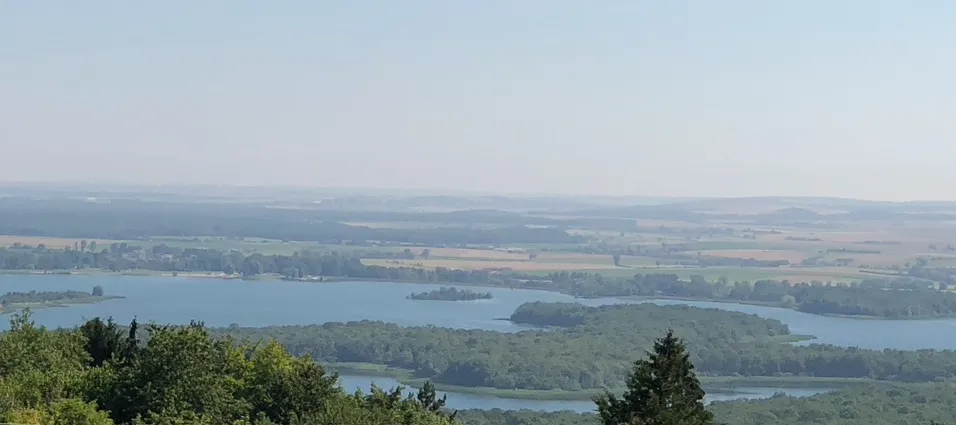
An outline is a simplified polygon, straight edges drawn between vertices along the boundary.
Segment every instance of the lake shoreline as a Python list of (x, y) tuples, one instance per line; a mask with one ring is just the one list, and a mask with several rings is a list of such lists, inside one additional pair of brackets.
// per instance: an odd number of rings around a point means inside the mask
[(216, 279), (222, 280), (265, 281), (280, 281), (318, 284), (340, 282), (371, 282), (425, 284), (504, 289), (516, 289), (558, 293), (571, 296), (577, 299), (590, 299), (611, 298), (640, 301), (664, 300), (698, 302), (706, 302), (748, 305), (788, 310), (818, 316), (873, 321), (894, 321), (899, 320), (914, 321), (956, 319), (956, 313), (949, 315), (900, 317), (830, 314), (805, 312), (795, 308), (782, 307), (777, 303), (757, 301), (659, 295), (650, 296), (630, 295), (599, 297), (581, 297), (556, 289), (541, 287), (507, 286), (477, 283), (448, 282), (374, 278), (330, 277), (290, 279), (277, 275), (258, 275), (252, 278), (248, 278), (237, 275), (227, 275), (220, 272), (171, 272), (144, 270), (137, 270), (122, 272), (115, 272), (99, 269), (85, 269), (79, 270), (36, 271), (32, 270), (0, 270), (0, 274), (13, 275), (48, 276), (115, 276)]
[[(707, 376), (697, 375), (708, 394), (737, 394), (736, 388), (748, 388), (757, 387), (786, 389), (807, 388), (828, 388), (839, 389), (864, 385), (889, 384), (894, 382), (868, 379), (850, 378), (833, 378), (796, 376), (784, 377), (745, 377)], [(503, 399), (549, 401), (584, 401), (604, 393), (606, 389), (555, 390), (505, 389), (489, 387), (471, 387), (447, 384), (431, 381), (438, 391), (481, 396), (489, 396)], [(322, 363), (327, 370), (343, 374), (362, 376), (373, 378), (391, 378), (410, 388), (419, 389), (427, 379), (414, 377), (411, 371), (370, 363)], [(611, 393), (622, 394), (625, 389), (611, 389)]]
[(9, 304), (3, 308), (0, 308), (0, 315), (8, 314), (27, 309), (34, 310), (49, 308), (66, 308), (72, 305), (83, 304), (92, 304), (115, 299), (123, 299), (126, 297), (120, 296), (92, 296), (88, 297), (69, 300), (63, 300), (47, 302), (23, 303), (19, 303)]

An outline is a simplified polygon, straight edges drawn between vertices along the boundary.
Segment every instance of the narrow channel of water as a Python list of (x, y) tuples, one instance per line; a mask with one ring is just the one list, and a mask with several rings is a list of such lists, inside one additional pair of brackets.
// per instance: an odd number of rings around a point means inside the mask
[[(586, 400), (542, 400), (510, 399), (491, 396), (438, 391), (438, 396), (447, 395), (447, 407), (454, 409), (490, 409), (517, 410), (526, 409), (544, 411), (556, 411), (569, 410), (577, 412), (595, 412), (595, 406), (593, 402)], [(736, 388), (733, 394), (722, 393), (710, 394), (705, 397), (706, 402), (748, 399), (768, 398), (779, 392), (798, 397), (815, 395), (831, 389), (798, 389), (746, 387)], [(339, 380), (340, 385), (348, 392), (359, 390), (368, 393), (373, 383), (382, 389), (390, 389), (402, 385), (399, 381), (388, 377), (353, 375), (340, 375)], [(406, 392), (414, 392), (414, 389), (407, 388)]]
[(687, 305), (704, 308), (712, 308), (741, 312), (778, 320), (787, 325), (793, 334), (812, 335), (816, 337), (812, 342), (873, 349), (897, 349), (901, 350), (936, 349), (956, 349), (956, 338), (951, 338), (956, 331), (956, 319), (908, 320), (889, 320), (824, 316), (800, 312), (789, 309), (733, 303), (660, 299), (645, 302), (652, 302), (659, 305)]

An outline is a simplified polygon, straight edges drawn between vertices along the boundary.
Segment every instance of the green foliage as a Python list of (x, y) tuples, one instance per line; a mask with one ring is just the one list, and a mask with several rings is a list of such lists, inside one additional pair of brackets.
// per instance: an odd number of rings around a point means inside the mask
[(628, 279), (610, 279), (587, 273), (561, 272), (549, 274), (548, 278), (569, 293), (579, 296), (592, 297), (615, 296), (658, 296), (768, 304), (795, 309), (806, 313), (895, 318), (936, 317), (956, 314), (956, 293), (939, 291), (928, 287), (926, 281), (904, 277), (891, 279), (867, 279), (849, 286), (829, 285), (816, 283), (761, 280), (754, 282), (730, 282), (725, 279), (709, 282), (699, 275), (683, 282), (676, 274), (638, 274)]
[(108, 365), (112, 373), (109, 380), (100, 381), (99, 400), (103, 408), (112, 412), (114, 420), (121, 423), (128, 422), (139, 416), (147, 420), (158, 414), (170, 414), (174, 416), (182, 412), (200, 412), (209, 417), (219, 420), (233, 421), (242, 418), (248, 407), (245, 400), (238, 397), (243, 385), (242, 377), (245, 360), (241, 352), (228, 341), (213, 341), (202, 326), (194, 324), (184, 327), (166, 327), (150, 329), (148, 342), (138, 353), (135, 363), (118, 366)]
[(388, 393), (374, 391), (370, 396), (345, 394), (336, 384), (337, 375), (329, 374), (309, 357), (292, 357), (280, 344), (269, 342), (253, 346), (239, 344), (229, 339), (214, 339), (200, 322), (184, 326), (148, 326), (146, 342), (142, 344), (136, 337), (138, 325), (134, 321), (126, 338), (111, 320), (94, 319), (75, 330), (50, 331), (35, 326), (26, 312), (13, 317), (10, 331), (0, 335), (0, 421), (39, 425), (178, 424), (321, 424), (390, 424), (417, 425), (448, 424), (448, 418), (439, 410), (445, 400), (435, 400), (434, 392), (402, 397), (400, 388)]
[(552, 324), (547, 320), (559, 320), (553, 311), (566, 312), (572, 317), (584, 316), (583, 324), (560, 330), (505, 333), (477, 330), (462, 330), (431, 327), (404, 327), (378, 322), (329, 323), (322, 325), (217, 329), (217, 333), (255, 340), (274, 337), (294, 353), (310, 355), (323, 362), (375, 363), (412, 370), (420, 377), (454, 385), (505, 388), (579, 390), (585, 388), (621, 388), (628, 370), (627, 362), (635, 353), (651, 349), (660, 329), (672, 328), (698, 348), (697, 357), (706, 352), (735, 353), (746, 341), (766, 341), (789, 332), (780, 322), (740, 313), (683, 306), (621, 305), (590, 308), (574, 304), (531, 303), (518, 308), (514, 319), (539, 324)]
[(411, 294), (406, 298), (416, 300), (428, 300), (451, 301), (466, 301), (486, 299), (492, 299), (493, 295), (489, 292), (481, 293), (465, 289), (460, 289), (452, 287), (441, 287), (440, 289), (424, 292)]
[(596, 414), (582, 414), (569, 411), (547, 412), (528, 410), (506, 410), (498, 409), (486, 410), (470, 409), (458, 411), (458, 420), (465, 425), (599, 425), (600, 421)]
[(111, 360), (120, 353), (127, 349), (127, 341), (118, 325), (110, 318), (105, 322), (98, 317), (84, 323), (79, 329), (80, 333), (85, 337), (85, 348), (91, 359), (91, 366), (98, 367), (102, 366), (106, 361)]
[[(25, 292), (9, 292), (0, 296), (0, 302), (4, 305), (34, 303), (44, 303), (68, 301), (89, 299), (97, 296), (94, 292), (72, 291), (47, 291), (39, 292), (35, 291)], [(98, 296), (103, 296), (101, 287)]]
[(0, 398), (0, 410), (23, 408), (28, 409), (36, 409), (53, 400), (69, 398), (75, 394), (75, 389), (82, 379), (84, 370), (90, 358), (84, 348), (84, 339), (78, 333), (54, 332), (34, 325), (30, 318), (30, 310), (25, 310), (14, 314), (10, 321), (10, 331), (0, 334)]
[(627, 389), (621, 399), (609, 392), (595, 399), (602, 425), (708, 425), (713, 423), (713, 415), (704, 409), (703, 399), (705, 394), (693, 370), (694, 366), (690, 361), (684, 343), (675, 336), (671, 330), (666, 335), (655, 343), (653, 352), (648, 354), (648, 358), (637, 361), (627, 379)]
[(450, 385), (509, 389), (574, 390), (601, 388), (622, 388), (632, 354), (650, 349), (660, 329), (671, 328), (691, 346), (690, 357), (701, 374), (724, 376), (803, 376), (837, 378), (861, 378), (913, 382), (922, 382), (956, 378), (956, 351), (921, 350), (917, 351), (871, 350), (823, 345), (795, 346), (787, 343), (788, 328), (779, 322), (742, 313), (682, 306), (660, 306), (648, 304), (593, 307), (564, 303), (528, 303), (519, 307), (511, 317), (515, 322), (560, 328), (546, 331), (534, 330), (512, 333), (427, 327), (402, 327), (392, 324), (368, 321), (319, 325), (216, 329), (215, 334), (232, 335), (253, 340), (275, 338), (294, 353), (310, 355), (322, 362), (371, 363), (411, 370), (419, 377)]
[(75, 399), (64, 399), (55, 401), (46, 406), (34, 409), (16, 408), (5, 412), (1, 420), (7, 423), (28, 425), (114, 425), (107, 412), (99, 411), (95, 404)]

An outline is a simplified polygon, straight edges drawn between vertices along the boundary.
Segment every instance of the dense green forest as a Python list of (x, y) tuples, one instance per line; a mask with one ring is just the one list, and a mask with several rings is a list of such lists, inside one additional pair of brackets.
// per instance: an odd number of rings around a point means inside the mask
[(431, 425), (452, 424), (452, 419), (443, 408), (445, 399), (437, 399), (431, 385), (415, 394), (404, 395), (401, 389), (385, 391), (373, 387), (368, 394), (346, 394), (337, 384), (337, 376), (329, 373), (310, 359), (291, 357), (279, 344), (243, 345), (227, 340), (213, 340), (201, 324), (182, 326), (148, 326), (145, 341), (139, 341), (136, 322), (125, 334), (113, 322), (94, 319), (75, 330), (51, 331), (34, 325), (27, 313), (11, 319), (11, 330), (0, 335), (0, 422), (42, 425), (73, 425), (148, 424), (162, 425), (279, 424), (316, 425)]
[(638, 274), (628, 279), (608, 279), (596, 274), (560, 272), (548, 275), (549, 280), (560, 285), (568, 285), (570, 294), (587, 297), (618, 296), (664, 296), (711, 300), (751, 302), (796, 309), (807, 313), (895, 318), (948, 316), (956, 314), (956, 293), (940, 291), (930, 287), (926, 280), (903, 277), (881, 279), (875, 278), (842, 285), (830, 285), (819, 282), (797, 282), (761, 280), (752, 283), (744, 281), (732, 282), (725, 278), (710, 282), (700, 276), (693, 276), (688, 280), (681, 280), (676, 274)]
[[(554, 220), (524, 218), (520, 215), (490, 211), (446, 213), (444, 222), (439, 221), (442, 216), (432, 216), (436, 223), (453, 223), (447, 226), (406, 229), (381, 228), (347, 225), (341, 221), (359, 221), (364, 217), (385, 221), (411, 220), (407, 214), (348, 212), (274, 208), (259, 205), (231, 204), (224, 208), (222, 204), (208, 203), (164, 203), (129, 200), (114, 200), (108, 203), (95, 203), (65, 200), (34, 200), (15, 198), (0, 199), (0, 234), (24, 236), (51, 236), (75, 238), (123, 240), (148, 238), (158, 236), (251, 238), (357, 244), (380, 243), (403, 243), (434, 246), (439, 245), (527, 243), (581, 243), (585, 238), (571, 235), (557, 227), (528, 227), (527, 224), (557, 224)], [(471, 223), (481, 223), (487, 219), (495, 226), (471, 227)], [(602, 218), (601, 223), (613, 222)]]
[(403, 394), (403, 389), (384, 390), (373, 387), (369, 393), (348, 394), (336, 385), (336, 378), (308, 357), (294, 357), (275, 341), (253, 344), (214, 336), (200, 322), (184, 326), (147, 326), (142, 330), (135, 321), (126, 329), (96, 318), (75, 329), (52, 331), (34, 325), (28, 312), (12, 317), (10, 330), (0, 334), (0, 422), (37, 425), (185, 424), (410, 425), (577, 425), (620, 424), (629, 417), (662, 418), (679, 415), (689, 420), (673, 423), (710, 425), (718, 423), (763, 425), (838, 424), (927, 424), (956, 417), (956, 385), (950, 383), (873, 385), (806, 398), (778, 396), (768, 400), (721, 402), (703, 408), (701, 390), (683, 340), (671, 335), (652, 341), (648, 357), (633, 363), (624, 359), (620, 365), (627, 390), (622, 398), (609, 393), (595, 400), (599, 414), (547, 413), (525, 411), (475, 410), (452, 412), (444, 408), (445, 399), (436, 397), (434, 386), (426, 385), (416, 393)]
[[(215, 332), (253, 340), (274, 338), (295, 354), (307, 354), (322, 362), (366, 362), (413, 370), (419, 376), (447, 384), (477, 387), (578, 390), (585, 388), (622, 388), (628, 359), (650, 347), (660, 330), (671, 327), (702, 351), (731, 353), (738, 349), (737, 344), (746, 341), (769, 341), (787, 333), (786, 327), (779, 322), (741, 313), (681, 306), (658, 306), (649, 304), (608, 306), (594, 311), (596, 318), (583, 325), (560, 331), (529, 331), (513, 333), (428, 327), (401, 327), (380, 322), (327, 323), (322, 325), (217, 329)], [(519, 310), (553, 308), (548, 304), (537, 304)]]
[(362, 263), (360, 254), (329, 252), (322, 253), (305, 251), (291, 255), (263, 255), (211, 249), (187, 249), (158, 245), (146, 248), (127, 243), (114, 243), (104, 247), (92, 241), (67, 249), (54, 249), (19, 245), (9, 248), (0, 248), (0, 268), (23, 270), (69, 270), (89, 268), (118, 271), (136, 269), (176, 272), (221, 272), (249, 277), (273, 273), (291, 279), (310, 277), (343, 277), (365, 279), (467, 284), (558, 291), (581, 297), (626, 296), (664, 296), (762, 303), (817, 314), (855, 315), (892, 318), (949, 316), (956, 313), (956, 294), (929, 288), (926, 279), (904, 277), (867, 279), (847, 286), (765, 280), (732, 282), (723, 278), (711, 282), (697, 275), (683, 281), (675, 274), (637, 274), (630, 278), (606, 278), (598, 274), (571, 272), (552, 273), (544, 277), (504, 271), (480, 270), (469, 271), (438, 268), (431, 270), (418, 268), (369, 266)]
[(486, 292), (482, 293), (466, 289), (461, 289), (453, 287), (442, 287), (436, 290), (410, 294), (407, 298), (415, 300), (427, 300), (450, 301), (467, 301), (487, 299), (493, 299), (491, 292)]
[(660, 329), (672, 328), (689, 342), (691, 358), (703, 374), (727, 376), (801, 376), (874, 379), (919, 382), (956, 378), (956, 352), (927, 350), (914, 351), (870, 350), (822, 345), (796, 346), (780, 342), (791, 339), (786, 326), (777, 321), (740, 313), (680, 306), (658, 306), (651, 304), (592, 307), (560, 303), (529, 303), (518, 308), (512, 318), (519, 322), (565, 327), (557, 330), (534, 330), (515, 333), (423, 327), (406, 327), (371, 321), (302, 326), (215, 329), (215, 332), (253, 340), (275, 338), (295, 354), (309, 354), (322, 362), (365, 362), (411, 370), (419, 377), (446, 384), (477, 387), (578, 390), (592, 388), (621, 388), (626, 360), (648, 349)]

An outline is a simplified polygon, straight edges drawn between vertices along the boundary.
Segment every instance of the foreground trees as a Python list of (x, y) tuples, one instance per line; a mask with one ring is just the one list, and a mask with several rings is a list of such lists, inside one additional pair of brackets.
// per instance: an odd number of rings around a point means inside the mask
[[(401, 388), (388, 391), (373, 387), (369, 393), (347, 394), (336, 385), (337, 378), (306, 357), (294, 358), (279, 343), (241, 344), (227, 338), (212, 338), (200, 322), (184, 326), (146, 326), (145, 332), (138, 332), (135, 321), (126, 332), (110, 321), (92, 320), (76, 330), (49, 330), (34, 325), (27, 311), (13, 316), (10, 331), (0, 334), (0, 423), (43, 425), (103, 425), (132, 424), (155, 425), (219, 424), (240, 425), (450, 425), (460, 420), (445, 411), (445, 397), (437, 397), (434, 386), (427, 383), (417, 395), (403, 395)], [(606, 425), (713, 425), (713, 416), (703, 406), (703, 393), (682, 340), (671, 332), (657, 341), (647, 359), (637, 361), (627, 379), (628, 389), (621, 398), (608, 393), (595, 399), (599, 415), (577, 415), (566, 412), (547, 414), (524, 412), (464, 412), (460, 423), (480, 425), (578, 425), (599, 423)], [(956, 393), (949, 382), (929, 385), (877, 386), (807, 398), (774, 397), (770, 400), (720, 403), (710, 406), (723, 423), (760, 425), (928, 423), (932, 420), (956, 416)]]
[(666, 335), (655, 343), (653, 352), (648, 353), (648, 358), (635, 362), (633, 370), (627, 379), (627, 390), (621, 399), (608, 392), (595, 399), (602, 425), (709, 425), (713, 423), (713, 415), (704, 409), (703, 399), (705, 394), (694, 372), (684, 343), (670, 329)]
[(401, 388), (388, 392), (373, 388), (370, 394), (346, 394), (336, 384), (337, 378), (307, 357), (295, 358), (276, 342), (246, 345), (227, 339), (213, 339), (200, 322), (184, 326), (148, 326), (144, 342), (137, 340), (135, 329), (125, 336), (112, 322), (94, 319), (75, 331), (52, 331), (34, 325), (26, 312), (13, 317), (10, 331), (0, 335), (0, 422), (23, 424), (157, 424), (288, 424), (311, 425), (444, 425), (451, 421), (440, 409), (444, 401), (435, 399), (433, 388), (426, 394), (403, 396)]

